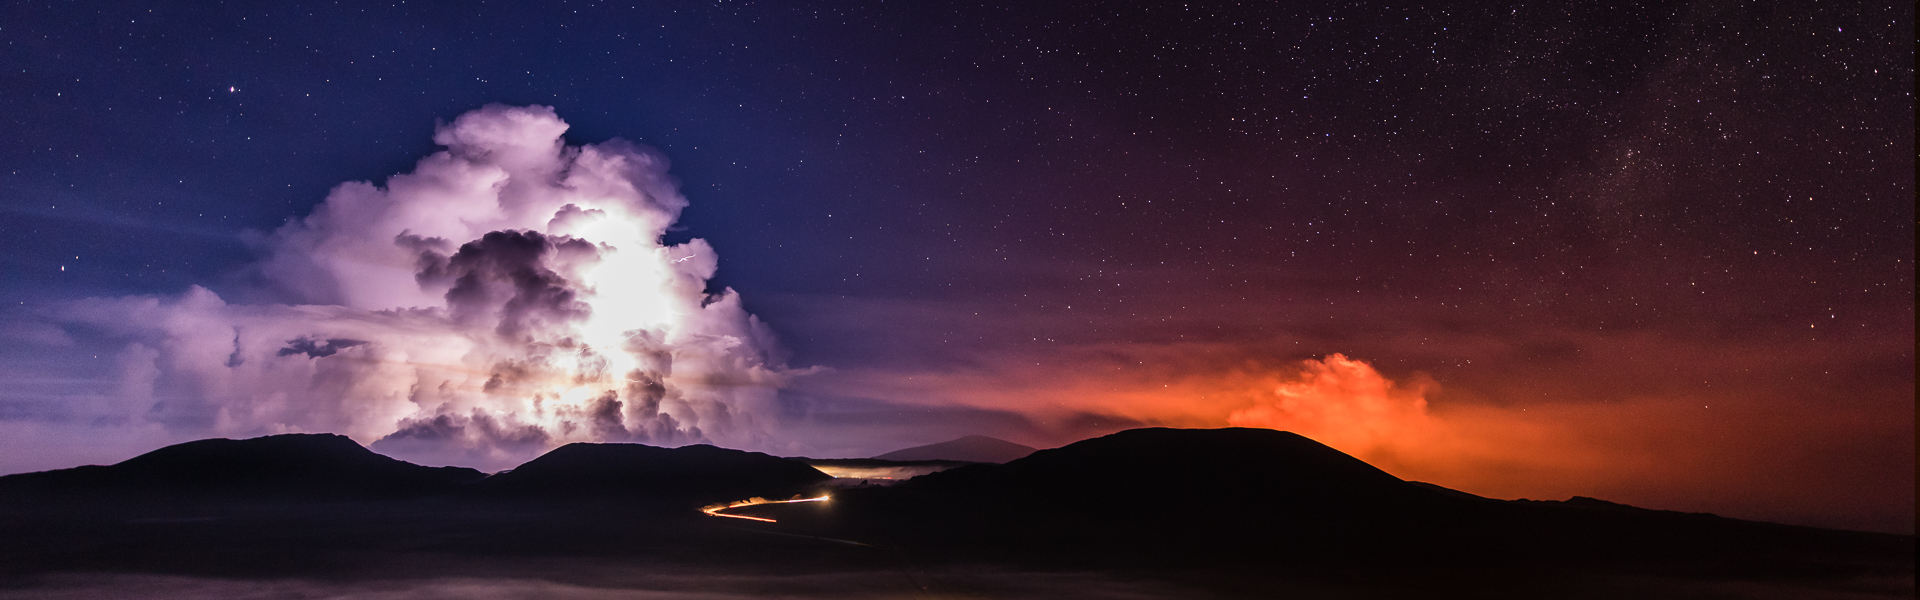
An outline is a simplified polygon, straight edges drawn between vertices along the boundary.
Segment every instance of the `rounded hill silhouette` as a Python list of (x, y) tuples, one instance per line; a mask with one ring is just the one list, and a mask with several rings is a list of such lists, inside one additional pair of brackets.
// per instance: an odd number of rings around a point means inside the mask
[(806, 491), (808, 487), (833, 478), (801, 462), (758, 453), (699, 445), (671, 448), (621, 443), (574, 443), (559, 447), (514, 469), (488, 478), (478, 486), (482, 492), (501, 497), (571, 499), (618, 497), (676, 502), (718, 502), (756, 497), (786, 497)]
[(841, 506), (875, 532), (912, 531), (922, 549), (972, 558), (1009, 554), (1044, 563), (1058, 557), (1124, 563), (1240, 560), (1236, 556), (1304, 558), (1378, 554), (1382, 543), (1411, 534), (1429, 540), (1452, 535), (1452, 529), (1429, 527), (1475, 502), (1402, 480), (1334, 449), (1294, 433), (1263, 429), (1190, 429), (1145, 428), (1125, 431), (1031, 454), (1005, 464), (975, 464), (918, 477), (892, 488), (842, 494)]
[(478, 470), (455, 467), (426, 467), (376, 454), (346, 436), (331, 434), (283, 434), (241, 440), (207, 439), (168, 446), (109, 466), (92, 466), (0, 477), (0, 491), (49, 494), (207, 496), (264, 496), (324, 499), (403, 497), (446, 492), (484, 477)]
[(1255, 504), (1265, 507), (1288, 506), (1334, 509), (1431, 500), (1436, 494), (1397, 478), (1362, 461), (1300, 435), (1267, 429), (1232, 428), (1207, 430), (1143, 428), (1078, 442), (1058, 449), (1042, 450), (1003, 465), (976, 465), (923, 476), (906, 484), (910, 489), (981, 498), (1002, 498), (1020, 503), (1070, 501), (1083, 509), (1119, 508), (1149, 502), (1168, 508)]

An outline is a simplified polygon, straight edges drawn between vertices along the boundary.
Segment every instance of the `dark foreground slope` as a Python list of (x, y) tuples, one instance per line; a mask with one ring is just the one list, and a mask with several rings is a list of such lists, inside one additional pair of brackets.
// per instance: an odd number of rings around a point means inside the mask
[[(1001, 464), (974, 464), (916, 478), (897, 486), (841, 489), (831, 501), (746, 507), (733, 512), (778, 522), (709, 517), (695, 510), (702, 503), (809, 490), (826, 476), (792, 460), (703, 446), (669, 449), (619, 444), (573, 444), (485, 481), (455, 484), (450, 493), (301, 500), (313, 486), (273, 484), (276, 502), (141, 505), (138, 501), (54, 514), (23, 512), (0, 492), (0, 597), (55, 597), (173, 597), (156, 577), (186, 577), (217, 592), (202, 597), (291, 595), (287, 582), (329, 582), (322, 596), (452, 597), (482, 595), (602, 597), (624, 590), (665, 598), (1121, 597), (1558, 598), (1901, 598), (1913, 595), (1913, 537), (1812, 529), (1644, 509), (1581, 498), (1563, 502), (1498, 501), (1405, 481), (1304, 437), (1277, 431), (1142, 429), (1089, 440)], [(71, 499), (181, 480), (152, 473), (199, 472), (214, 464), (252, 464), (253, 458), (173, 452), (149, 470), (119, 470), (113, 483), (60, 484)], [(323, 460), (304, 481), (386, 480)], [(0, 489), (50, 488), (49, 475), (0, 478)], [(251, 477), (211, 477), (215, 489)], [(359, 464), (382, 473), (392, 465), (361, 459)]]
[[(1561, 502), (1498, 501), (1402, 480), (1312, 440), (1290, 433), (1255, 429), (1139, 429), (1048, 450), (1002, 465), (974, 465), (924, 476), (892, 488), (847, 491), (812, 522), (857, 539), (880, 539), (931, 563), (1011, 562), (1037, 568), (1110, 569), (1160, 573), (1251, 593), (1290, 581), (1311, 580), (1331, 585), (1369, 587), (1396, 578), (1417, 588), (1453, 586), (1460, 594), (1526, 595), (1565, 592), (1567, 586), (1613, 586), (1618, 591), (1644, 590), (1631, 581), (1656, 581), (1665, 586), (1705, 582), (1875, 593), (1912, 593), (1913, 538), (1742, 521), (1709, 515), (1647, 510), (1585, 498)], [(795, 529), (805, 523), (805, 507), (769, 507), (754, 514), (796, 517)]]

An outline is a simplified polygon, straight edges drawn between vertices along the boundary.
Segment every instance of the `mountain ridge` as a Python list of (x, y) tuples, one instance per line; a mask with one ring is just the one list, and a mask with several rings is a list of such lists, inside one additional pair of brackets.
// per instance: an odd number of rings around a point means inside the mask
[(462, 467), (427, 467), (376, 453), (339, 434), (279, 434), (245, 439), (210, 438), (170, 445), (107, 466), (93, 465), (0, 477), (0, 492), (53, 494), (58, 495), (113, 493), (172, 496), (226, 495), (231, 496), (286, 496), (321, 499), (421, 496), (444, 492), (486, 477), (480, 471)]
[[(705, 504), (812, 491), (827, 475), (795, 460), (704, 445), (664, 448), (633, 444), (569, 444), (488, 479), (460, 483), (439, 496), (311, 495), (313, 486), (295, 486), (237, 503), (120, 492), (186, 472), (219, 483), (253, 471), (205, 468), (206, 460), (241, 466), (300, 457), (301, 452), (265, 452), (280, 445), (311, 450), (350, 467), (400, 463), (411, 473), (432, 475), (437, 469), (387, 459), (338, 436), (206, 440), (165, 448), (113, 465), (0, 477), (0, 581), (68, 572), (210, 574), (226, 577), (313, 578), (355, 573), (462, 578), (480, 563), (518, 568), (542, 578), (557, 564), (603, 564), (629, 577), (633, 564), (805, 572), (861, 572), (860, 583), (903, 576), (917, 587), (980, 566), (1026, 572), (1118, 572), (1216, 590), (1229, 597), (1275, 597), (1281, 591), (1360, 590), (1344, 597), (1406, 598), (1410, 589), (1439, 591), (1421, 597), (1694, 597), (1723, 585), (1757, 586), (1780, 598), (1811, 590), (1864, 590), (1865, 597), (1911, 597), (1913, 536), (1818, 529), (1634, 507), (1578, 496), (1562, 501), (1497, 500), (1401, 479), (1296, 433), (1254, 429), (1193, 430), (1148, 428), (1093, 438), (1000, 464), (972, 463), (887, 486), (857, 484), (834, 490), (830, 500), (736, 506), (714, 519), (695, 509)], [(20, 484), (62, 479), (82, 482), (61, 495), (20, 498)], [(395, 562), (395, 551), (439, 566)], [(210, 481), (173, 478), (170, 490)]]
[(1022, 458), (1035, 452), (1035, 448), (984, 435), (970, 435), (943, 442), (902, 449), (871, 457), (878, 460), (905, 461), (950, 461), (992, 463), (1003, 463)]

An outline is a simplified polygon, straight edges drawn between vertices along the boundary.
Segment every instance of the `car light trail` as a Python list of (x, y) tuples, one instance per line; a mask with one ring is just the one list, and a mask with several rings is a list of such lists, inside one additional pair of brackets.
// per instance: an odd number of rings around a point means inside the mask
[(701, 511), (711, 516), (743, 519), (770, 523), (777, 522), (775, 519), (743, 515), (727, 514), (720, 511), (736, 508), (766, 504), (774, 504), (827, 501), (831, 496), (823, 495), (818, 497), (786, 500), (767, 500), (760, 498), (755, 498), (726, 504), (703, 507)]

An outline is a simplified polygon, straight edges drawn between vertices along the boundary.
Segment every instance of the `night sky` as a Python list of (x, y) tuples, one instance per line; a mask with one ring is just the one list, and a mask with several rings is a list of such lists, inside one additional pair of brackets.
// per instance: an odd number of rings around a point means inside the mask
[(11, 472), (115, 461), (175, 440), (267, 433), (174, 422), (139, 409), (109, 418), (89, 403), (125, 383), (113, 364), (129, 342), (61, 317), (62, 306), (124, 296), (176, 298), (201, 285), (233, 304), (305, 303), (253, 278), (271, 231), (311, 212), (343, 181), (383, 182), (436, 151), (435, 128), (488, 104), (552, 106), (574, 146), (621, 138), (659, 150), (689, 203), (665, 241), (707, 240), (720, 260), (708, 292), (732, 288), (791, 353), (769, 452), (856, 457), (978, 433), (1045, 448), (1134, 426), (1271, 426), (1300, 430), (1402, 476), (1502, 498), (1592, 496), (1649, 507), (1911, 534), (1914, 520), (1914, 36), (1912, 4), (1703, 2), (1567, 8), (1558, 4), (1130, 3), (477, 3), (169, 5), (11, 2), (0, 14), (0, 409), (0, 469)]

